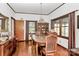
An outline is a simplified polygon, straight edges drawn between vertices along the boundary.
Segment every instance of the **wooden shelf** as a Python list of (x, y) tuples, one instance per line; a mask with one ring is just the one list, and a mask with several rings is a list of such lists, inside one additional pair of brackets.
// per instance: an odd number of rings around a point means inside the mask
[(37, 26), (37, 32), (40, 32), (40, 34), (44, 34), (45, 35), (49, 30), (49, 23), (38, 23)]

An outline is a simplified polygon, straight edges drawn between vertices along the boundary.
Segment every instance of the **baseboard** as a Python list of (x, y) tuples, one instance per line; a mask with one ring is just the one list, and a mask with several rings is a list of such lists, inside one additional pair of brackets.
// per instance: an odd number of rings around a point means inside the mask
[(26, 42), (26, 40), (16, 40), (19, 42)]

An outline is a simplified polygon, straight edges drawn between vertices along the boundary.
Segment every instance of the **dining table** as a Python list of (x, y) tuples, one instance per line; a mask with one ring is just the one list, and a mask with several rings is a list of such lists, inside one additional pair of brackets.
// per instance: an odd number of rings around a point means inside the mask
[(34, 34), (33, 39), (36, 44), (36, 54), (38, 57), (38, 51), (39, 53), (38, 48), (40, 46), (45, 46), (46, 42), (46, 36), (48, 35), (41, 35), (37, 36), (39, 35), (35, 35)]

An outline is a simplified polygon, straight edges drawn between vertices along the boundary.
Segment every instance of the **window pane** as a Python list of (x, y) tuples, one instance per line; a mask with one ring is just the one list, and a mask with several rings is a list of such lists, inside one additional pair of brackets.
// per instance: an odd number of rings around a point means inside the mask
[(29, 22), (29, 27), (35, 27), (35, 22)]
[(63, 37), (64, 35), (64, 27), (62, 27), (61, 34)]
[(68, 28), (68, 27), (65, 27), (65, 36), (68, 37), (69, 35), (68, 31), (69, 33)]
[(56, 20), (54, 23), (54, 28), (55, 32), (59, 35), (60, 31), (59, 28), (60, 30), (60, 25), (59, 21), (61, 20)]
[(58, 28), (60, 25), (61, 24), (58, 24)]
[(59, 36), (60, 31), (59, 28), (54, 28), (54, 30)]
[(58, 23), (54, 24), (54, 27), (59, 27), (61, 25), (59, 23), (57, 24)]
[(54, 23), (54, 25), (55, 27), (59, 27), (59, 20), (56, 20)]
[(67, 37), (69, 36), (68, 32), (69, 22), (69, 17), (65, 17), (61, 19), (61, 35)]
[(57, 27), (57, 24), (53, 25), (56, 27)]
[(62, 18), (61, 21), (62, 26), (69, 26), (69, 17), (64, 17), (66, 18)]
[(29, 33), (35, 33), (35, 22), (29, 22)]
[(58, 29), (57, 33), (59, 36), (60, 31), (58, 27), (57, 30)]
[(69, 37), (68, 36), (68, 27), (62, 27), (61, 34), (63, 36)]
[(67, 23), (65, 23), (65, 26), (69, 26), (69, 24)]
[(62, 26), (69, 26), (69, 24), (67, 23), (62, 23)]
[(30, 28), (29, 31), (29, 33), (35, 33), (35, 28)]

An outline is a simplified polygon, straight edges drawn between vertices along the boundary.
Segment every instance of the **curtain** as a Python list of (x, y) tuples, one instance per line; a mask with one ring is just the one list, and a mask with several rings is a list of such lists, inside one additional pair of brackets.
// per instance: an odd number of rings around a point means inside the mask
[(69, 40), (68, 47), (69, 49), (74, 48), (75, 48), (75, 12), (73, 12), (69, 14), (69, 19), (70, 17), (69, 22)]

